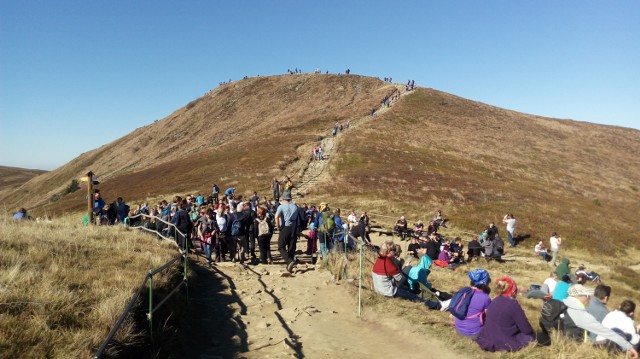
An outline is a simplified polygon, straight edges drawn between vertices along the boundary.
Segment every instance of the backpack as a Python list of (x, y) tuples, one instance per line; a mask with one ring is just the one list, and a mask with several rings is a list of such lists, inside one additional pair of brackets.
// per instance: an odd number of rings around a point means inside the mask
[(241, 231), (242, 226), (242, 222), (238, 219), (234, 219), (233, 223), (232, 221), (231, 232), (231, 236), (239, 236)]
[(266, 235), (270, 233), (270, 230), (268, 222), (266, 218), (263, 220), (257, 220), (258, 222), (258, 236)]
[(328, 234), (332, 234), (335, 228), (335, 222), (333, 216), (330, 211), (326, 211), (322, 212), (322, 220), (321, 231)]
[(470, 287), (464, 287), (453, 295), (450, 302), (449, 307), (449, 312), (455, 317), (461, 320), (466, 319), (468, 310), (470, 303), (472, 296), (473, 298), (474, 290)]
[(539, 320), (540, 327), (544, 330), (548, 332), (555, 330), (564, 331), (564, 325), (563, 320), (566, 316), (567, 306), (561, 301), (553, 299), (548, 299), (550, 300), (545, 301), (542, 307), (540, 321)]

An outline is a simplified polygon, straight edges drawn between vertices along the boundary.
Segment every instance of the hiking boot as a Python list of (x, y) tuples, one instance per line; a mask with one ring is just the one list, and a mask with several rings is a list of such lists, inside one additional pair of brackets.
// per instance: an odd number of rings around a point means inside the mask
[(286, 269), (289, 273), (292, 273), (295, 266), (295, 262), (293, 261), (292, 261), (287, 264)]

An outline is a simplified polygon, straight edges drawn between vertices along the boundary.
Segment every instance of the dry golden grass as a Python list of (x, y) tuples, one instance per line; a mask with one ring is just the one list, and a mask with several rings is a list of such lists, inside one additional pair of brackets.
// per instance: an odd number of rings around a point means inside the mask
[[(91, 356), (111, 329), (127, 303), (144, 278), (148, 270), (159, 266), (177, 254), (175, 246), (136, 231), (128, 231), (123, 228), (81, 227), (81, 217), (58, 218), (54, 223), (37, 223), (33, 221), (14, 221), (3, 217), (0, 221), (0, 358), (86, 358)], [(121, 349), (147, 340), (144, 333), (130, 316), (115, 338)], [(180, 267), (174, 267), (169, 271), (154, 278), (156, 286), (160, 288), (179, 274)]]
[[(437, 338), (466, 357), (481, 358), (507, 357), (512, 358), (591, 358), (595, 359), (606, 358), (625, 358), (623, 354), (613, 355), (604, 350), (596, 348), (589, 344), (574, 343), (561, 337), (554, 337), (552, 345), (548, 347), (531, 346), (515, 353), (488, 353), (481, 350), (477, 344), (466, 338), (458, 335), (450, 321), (449, 314), (438, 311), (426, 310), (423, 305), (399, 299), (389, 299), (376, 294), (372, 289), (371, 268), (378, 254), (365, 250), (363, 269), (363, 316), (374, 316), (382, 312), (395, 316), (398, 322), (410, 324), (412, 332)], [(552, 269), (546, 264), (522, 250), (510, 250), (505, 263), (487, 262), (483, 259), (461, 267), (454, 271), (433, 266), (428, 279), (437, 289), (451, 293), (469, 284), (468, 271), (475, 268), (486, 268), (494, 280), (504, 275), (512, 276), (522, 290), (526, 290), (530, 284), (541, 284)], [(357, 297), (359, 265), (358, 253), (349, 254), (347, 261), (341, 253), (334, 253), (330, 257), (326, 268), (333, 273), (337, 280), (354, 279), (348, 289)], [(607, 284), (613, 286), (612, 299), (608, 307), (615, 308), (622, 300), (638, 298), (638, 290), (629, 291), (625, 283), (616, 279), (614, 271), (598, 267), (598, 271), (602, 276)], [(539, 330), (538, 322), (542, 305), (542, 300), (519, 297), (520, 302), (534, 330)], [(588, 253), (577, 253), (575, 257), (589, 259)], [(396, 241), (405, 247), (405, 242)]]

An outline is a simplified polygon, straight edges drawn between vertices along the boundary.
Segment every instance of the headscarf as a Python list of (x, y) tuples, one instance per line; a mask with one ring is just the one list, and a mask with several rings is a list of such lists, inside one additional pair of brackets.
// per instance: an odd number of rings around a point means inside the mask
[(468, 275), (474, 286), (481, 285), (487, 285), (491, 280), (489, 273), (484, 269), (480, 268), (476, 268), (468, 273)]
[(409, 286), (413, 289), (415, 289), (419, 282), (426, 286), (427, 288), (431, 288), (431, 284), (426, 280), (430, 272), (430, 267), (432, 264), (431, 258), (427, 255), (423, 255), (418, 265), (412, 267), (409, 272), (408, 279)]
[(509, 276), (505, 276), (496, 280), (496, 282), (504, 281), (508, 283), (509, 285), (507, 289), (502, 295), (508, 297), (512, 298), (516, 296), (518, 291), (517, 285), (514, 280), (510, 277)]

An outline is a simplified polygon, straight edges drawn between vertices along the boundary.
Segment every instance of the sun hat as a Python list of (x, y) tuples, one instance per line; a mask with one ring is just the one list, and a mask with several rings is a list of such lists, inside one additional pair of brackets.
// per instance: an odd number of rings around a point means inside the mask
[(288, 201), (292, 200), (292, 198), (291, 194), (287, 192), (288, 193), (283, 194), (282, 199), (283, 200), (288, 200)]
[(586, 287), (580, 284), (575, 284), (570, 287), (568, 291), (568, 295), (573, 297), (580, 296), (593, 296), (594, 292), (594, 290), (595, 289)]

